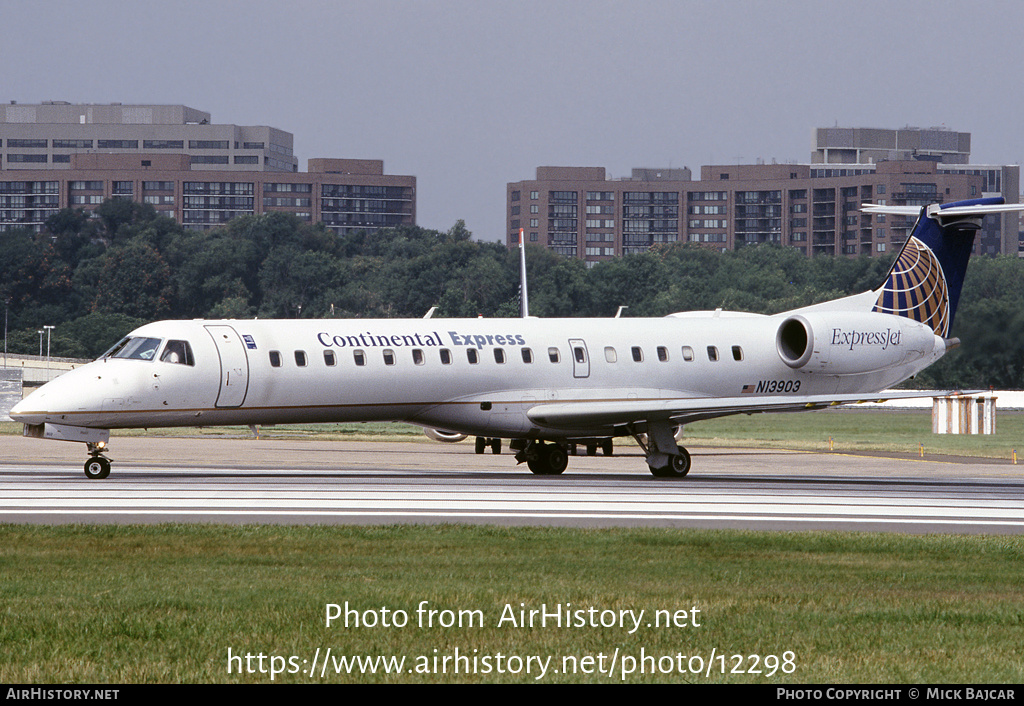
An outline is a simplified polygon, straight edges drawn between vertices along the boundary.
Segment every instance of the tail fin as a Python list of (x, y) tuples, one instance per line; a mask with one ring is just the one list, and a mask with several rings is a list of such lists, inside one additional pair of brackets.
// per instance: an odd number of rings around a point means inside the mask
[(983, 216), (989, 213), (1024, 210), (1024, 204), (1003, 205), (1003, 198), (996, 197), (961, 201), (943, 205), (936, 204), (920, 209), (916, 207), (865, 205), (863, 210), (868, 213), (885, 213), (899, 215), (919, 215), (916, 225), (889, 272), (885, 281), (876, 291), (878, 295), (873, 311), (903, 316), (930, 326), (937, 336), (947, 338), (956, 311), (976, 231), (980, 229)]

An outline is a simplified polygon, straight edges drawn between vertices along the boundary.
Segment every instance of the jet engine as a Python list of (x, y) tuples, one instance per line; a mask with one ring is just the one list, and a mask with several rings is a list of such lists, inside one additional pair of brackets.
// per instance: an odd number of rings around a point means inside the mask
[(779, 326), (776, 337), (776, 347), (781, 360), (791, 368), (811, 373), (823, 373), (833, 375), (852, 375), (876, 372), (916, 361), (938, 350), (945, 351), (945, 343), (927, 326), (906, 318), (871, 312), (858, 313), (822, 311), (789, 315)]
[(434, 441), (449, 443), (454, 443), (459, 442), (467, 438), (467, 435), (459, 433), (442, 430), (426, 427), (424, 427), (424, 434)]

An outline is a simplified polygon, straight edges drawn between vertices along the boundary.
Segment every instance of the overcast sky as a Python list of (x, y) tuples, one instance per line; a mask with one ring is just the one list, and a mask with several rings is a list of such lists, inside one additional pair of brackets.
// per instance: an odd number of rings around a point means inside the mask
[(419, 225), (445, 230), (461, 218), (480, 240), (503, 238), (506, 182), (533, 178), (540, 165), (604, 166), (612, 177), (625, 176), (635, 166), (699, 168), (703, 164), (809, 160), (813, 127), (943, 127), (972, 133), (972, 162), (1018, 164), (1024, 159), (1024, 3), (1017, 0), (926, 1), (617, 1), (248, 0), (244, 1), (0, 0), (4, 31), (0, 54), (4, 71), (0, 100), (30, 103), (56, 99), (79, 103), (179, 103), (210, 112), (215, 123), (273, 126), (293, 133), (301, 171), (310, 157), (383, 159), (386, 173), (417, 176)]

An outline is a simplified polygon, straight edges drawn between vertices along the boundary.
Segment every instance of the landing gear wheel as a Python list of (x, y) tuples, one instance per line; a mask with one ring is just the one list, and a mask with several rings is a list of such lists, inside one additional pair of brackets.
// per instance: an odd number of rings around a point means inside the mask
[(606, 456), (612, 456), (613, 452), (613, 444), (612, 439), (606, 439), (601, 442), (602, 453)]
[(685, 448), (678, 446), (677, 449), (678, 453), (671, 456), (671, 459), (667, 466), (659, 467), (649, 466), (651, 472), (655, 477), (664, 478), (682, 478), (687, 475), (691, 467), (691, 457)]
[(110, 473), (111, 467), (109, 460), (100, 456), (89, 458), (85, 463), (84, 468), (85, 475), (90, 479), (104, 479), (108, 477)]
[(484, 454), (487, 446), (487, 439), (478, 436), (475, 440), (475, 454)]
[(595, 456), (597, 451), (597, 443), (588, 443), (586, 446), (586, 450), (587, 456)]
[(557, 444), (538, 444), (535, 457), (527, 461), (528, 466), (535, 475), (561, 475), (568, 466), (568, 455), (565, 449)]
[(493, 455), (499, 455), (501, 452), (501, 448), (502, 444), (500, 438), (494, 438), (490, 440), (490, 447)]

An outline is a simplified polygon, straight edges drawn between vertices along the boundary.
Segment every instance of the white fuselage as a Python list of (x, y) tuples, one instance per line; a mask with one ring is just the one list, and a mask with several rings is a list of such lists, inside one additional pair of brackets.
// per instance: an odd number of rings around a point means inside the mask
[[(551, 439), (610, 434), (607, 423), (577, 424), (572, 430), (548, 428), (527, 414), (539, 405), (568, 402), (634, 402), (639, 406), (663, 400), (809, 396), (876, 392), (909, 377), (941, 356), (946, 345), (925, 326), (897, 316), (838, 310), (832, 305), (769, 316), (706, 312), (650, 319), (481, 319), (163, 321), (142, 326), (130, 335), (160, 340), (150, 359), (106, 357), (71, 371), (26, 398), (11, 413), (19, 422), (108, 429), (112, 428), (396, 420), (483, 436)], [(799, 367), (785, 361), (779, 349), (780, 325), (797, 314), (814, 335)], [(193, 364), (160, 359), (172, 342), (188, 342)]]

